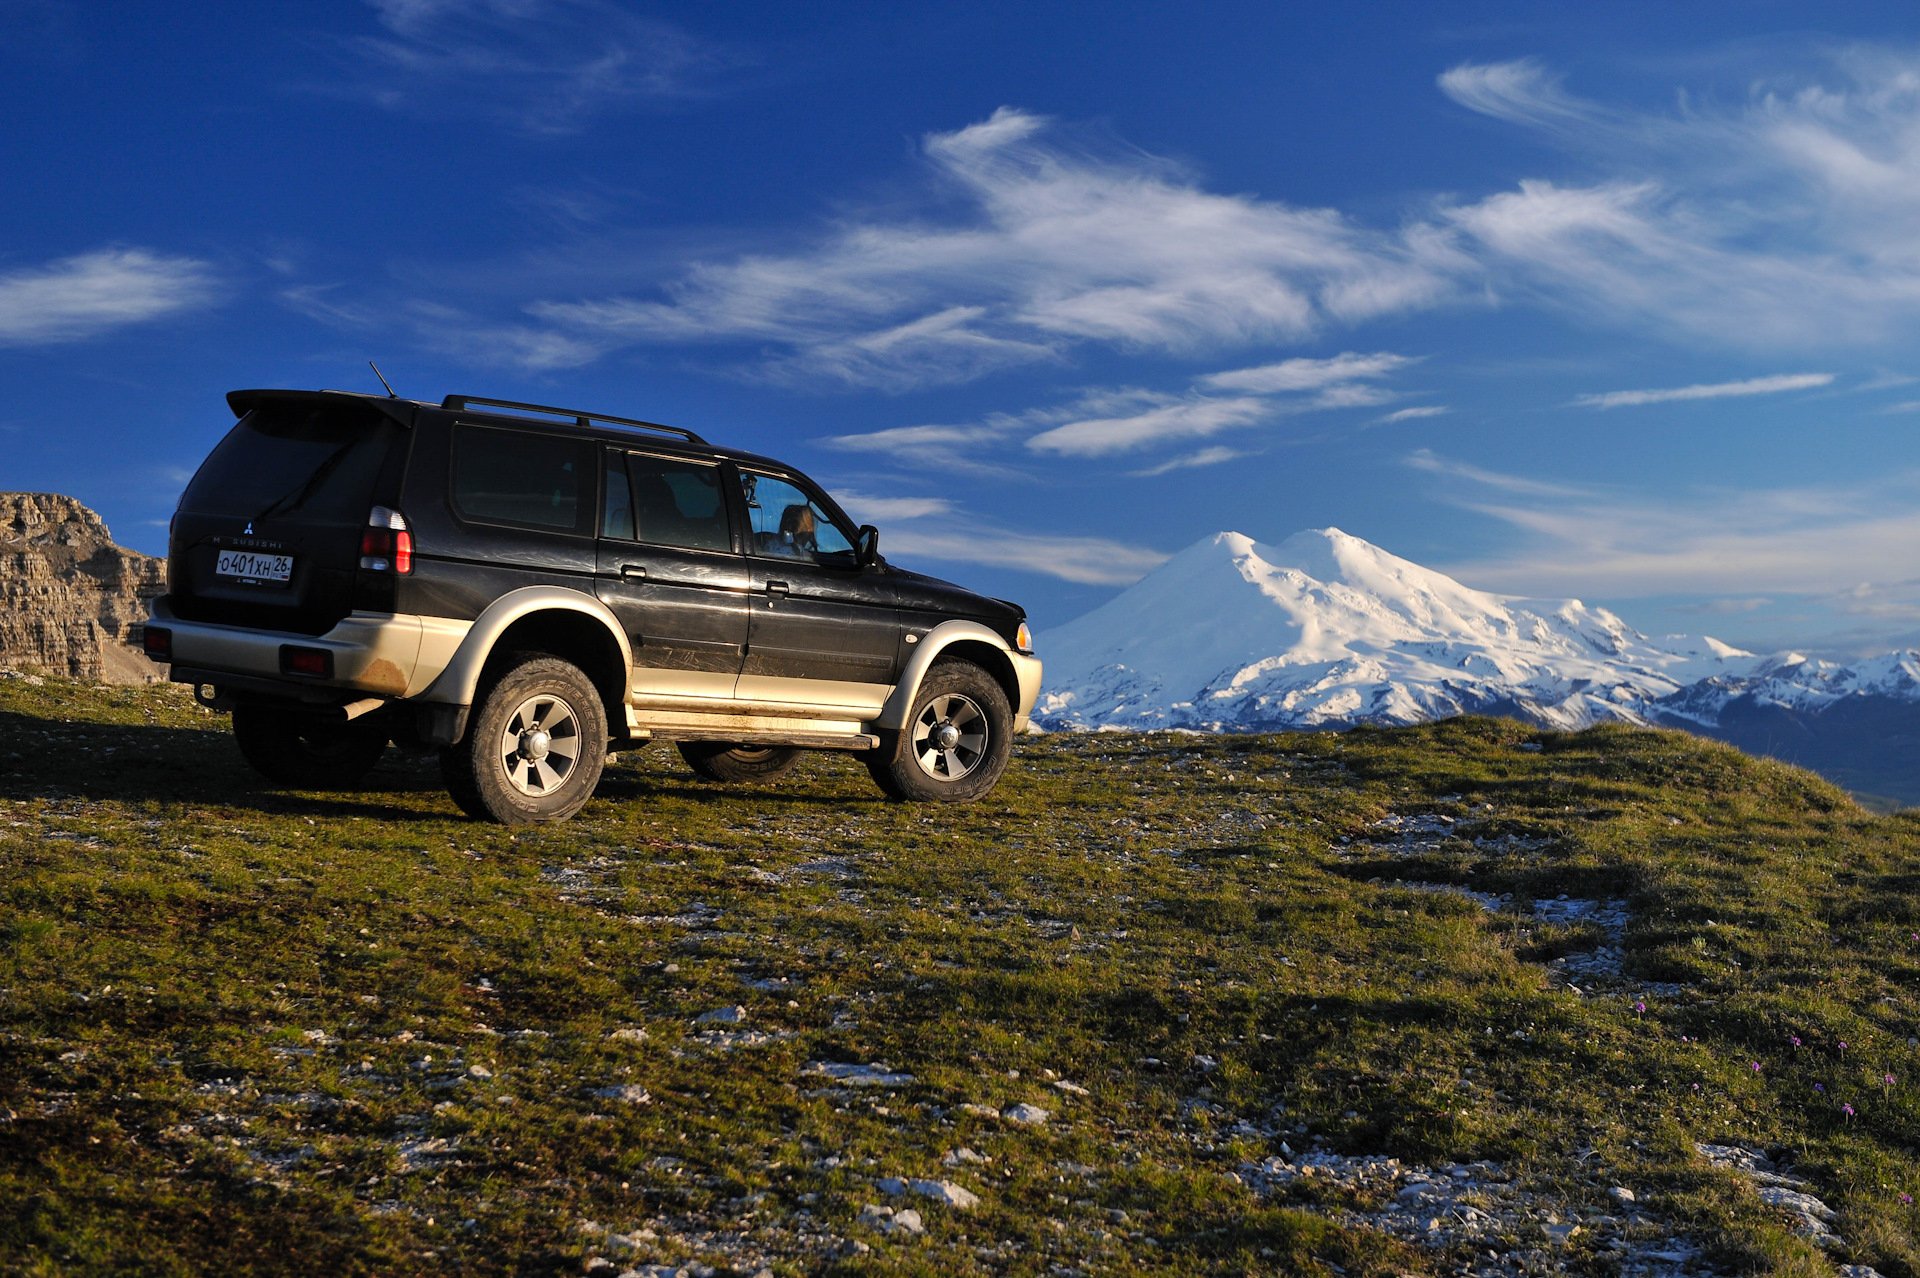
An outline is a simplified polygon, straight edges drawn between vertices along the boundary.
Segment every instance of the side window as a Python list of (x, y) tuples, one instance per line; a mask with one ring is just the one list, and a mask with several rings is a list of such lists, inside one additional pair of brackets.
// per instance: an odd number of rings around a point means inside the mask
[(452, 498), (455, 511), (465, 519), (518, 525), (557, 531), (586, 533), (592, 522), (591, 482), (594, 446), (590, 441), (461, 423), (454, 427), (452, 446)]
[(722, 551), (733, 550), (731, 531), (721, 483), (721, 469), (715, 464), (629, 453), (626, 461), (631, 479), (631, 516), (634, 530), (628, 535), (642, 542), (682, 548)]
[(821, 508), (807, 492), (788, 480), (768, 475), (742, 472), (742, 488), (750, 523), (753, 553), (766, 557), (800, 559), (833, 566), (852, 567), (858, 561), (850, 538)]

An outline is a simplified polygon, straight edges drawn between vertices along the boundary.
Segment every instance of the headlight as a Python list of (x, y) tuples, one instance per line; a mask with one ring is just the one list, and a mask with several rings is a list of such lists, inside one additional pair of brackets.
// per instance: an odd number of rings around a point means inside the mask
[(1023, 653), (1033, 653), (1032, 635), (1028, 624), (1023, 620), (1017, 628), (1015, 639), (1016, 647)]

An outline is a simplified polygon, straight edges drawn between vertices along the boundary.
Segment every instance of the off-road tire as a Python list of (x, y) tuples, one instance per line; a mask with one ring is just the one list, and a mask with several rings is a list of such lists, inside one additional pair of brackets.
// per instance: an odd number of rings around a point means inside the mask
[(379, 761), (389, 741), (385, 724), (362, 719), (338, 722), (269, 705), (243, 703), (234, 707), (231, 717), (235, 741), (247, 764), (274, 783), (301, 789), (338, 790), (355, 788)]
[(1010, 760), (1014, 718), (1004, 689), (986, 670), (966, 660), (937, 661), (922, 680), (903, 730), (883, 732), (879, 747), (863, 756), (875, 783), (893, 799), (927, 802), (965, 802), (980, 799), (992, 789)]
[(706, 780), (730, 783), (752, 783), (772, 781), (790, 772), (798, 763), (801, 751), (796, 747), (738, 745), (716, 742), (680, 742), (677, 746), (682, 757), (695, 774)]
[(463, 740), (441, 752), (442, 770), (449, 794), (467, 815), (511, 825), (564, 820), (576, 814), (592, 796), (605, 764), (609, 743), (605, 710), (598, 690), (577, 665), (543, 653), (521, 656), (481, 688)]

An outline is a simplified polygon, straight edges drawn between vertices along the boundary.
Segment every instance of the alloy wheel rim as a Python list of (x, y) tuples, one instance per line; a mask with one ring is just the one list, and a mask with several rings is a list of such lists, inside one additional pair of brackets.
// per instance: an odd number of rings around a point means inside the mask
[(914, 759), (923, 773), (936, 780), (949, 782), (960, 780), (972, 772), (984, 758), (990, 741), (990, 722), (978, 703), (964, 694), (950, 693), (934, 697), (914, 721), (910, 743)]
[(508, 783), (520, 794), (536, 798), (552, 794), (572, 776), (579, 762), (582, 746), (579, 720), (572, 707), (562, 698), (543, 693), (524, 700), (507, 719), (499, 743), (499, 753)]

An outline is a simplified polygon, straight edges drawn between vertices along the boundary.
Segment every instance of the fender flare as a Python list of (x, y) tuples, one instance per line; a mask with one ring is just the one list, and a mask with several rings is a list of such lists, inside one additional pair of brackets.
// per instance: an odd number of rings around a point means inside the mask
[(512, 625), (534, 613), (565, 610), (591, 618), (603, 627), (616, 644), (622, 662), (622, 688), (629, 682), (633, 656), (627, 634), (609, 609), (596, 597), (568, 588), (544, 585), (517, 588), (500, 596), (475, 619), (446, 668), (418, 698), (421, 702), (466, 707), (472, 704), (483, 669), (501, 635)]
[(894, 689), (873, 722), (876, 727), (888, 730), (898, 730), (904, 727), (921, 684), (927, 672), (945, 651), (960, 642), (981, 643), (990, 647), (1004, 658), (1005, 670), (991, 672), (1002, 683), (1016, 681), (1012, 650), (1002, 637), (984, 625), (973, 621), (954, 620), (941, 623), (922, 636)]

